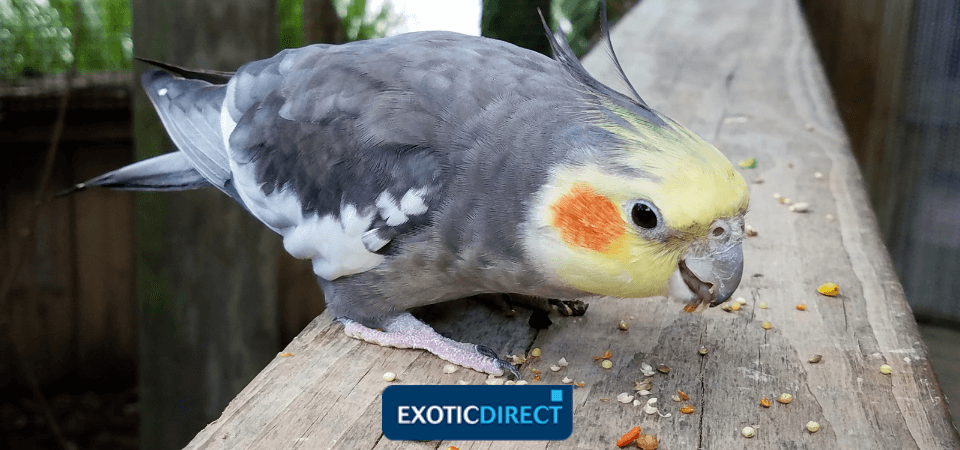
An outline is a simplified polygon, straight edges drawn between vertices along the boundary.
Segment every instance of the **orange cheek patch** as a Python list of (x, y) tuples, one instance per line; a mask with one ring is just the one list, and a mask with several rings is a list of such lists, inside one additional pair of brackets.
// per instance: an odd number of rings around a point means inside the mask
[(625, 230), (618, 207), (605, 197), (596, 193), (591, 187), (579, 183), (549, 207), (553, 213), (552, 224), (560, 231), (561, 239), (568, 244), (600, 252), (605, 252), (609, 244), (624, 234)]

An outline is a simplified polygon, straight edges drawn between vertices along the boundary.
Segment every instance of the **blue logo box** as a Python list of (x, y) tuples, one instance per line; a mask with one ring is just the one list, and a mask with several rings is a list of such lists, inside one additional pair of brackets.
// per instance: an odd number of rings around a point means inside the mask
[(564, 440), (572, 434), (572, 385), (477, 386), (469, 385), (447, 385), (437, 386), (415, 385), (394, 385), (386, 388), (382, 396), (382, 427), (384, 435), (391, 440)]

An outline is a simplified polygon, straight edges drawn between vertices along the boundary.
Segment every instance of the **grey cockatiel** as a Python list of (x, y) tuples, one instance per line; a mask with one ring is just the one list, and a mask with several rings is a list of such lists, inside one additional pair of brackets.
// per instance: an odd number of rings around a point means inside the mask
[(485, 347), (446, 339), (407, 312), (410, 308), (483, 293), (516, 293), (569, 300), (594, 294), (644, 298), (669, 292), (694, 306), (725, 301), (740, 282), (743, 217), (749, 200), (744, 180), (721, 153), (691, 132), (646, 105), (637, 95), (630, 99), (597, 82), (583, 69), (561, 34), (550, 36), (554, 59), (499, 41), (447, 32), (424, 32), (340, 45), (318, 45), (283, 51), (271, 58), (243, 65), (235, 74), (203, 73), (168, 67), (186, 78), (155, 69), (142, 74), (142, 84), (179, 151), (136, 163), (79, 185), (168, 191), (214, 185), (283, 237), (284, 248), (293, 256), (311, 260), (331, 313), (342, 322), (348, 335), (387, 346), (421, 348), (452, 362), (496, 375), (516, 369)]

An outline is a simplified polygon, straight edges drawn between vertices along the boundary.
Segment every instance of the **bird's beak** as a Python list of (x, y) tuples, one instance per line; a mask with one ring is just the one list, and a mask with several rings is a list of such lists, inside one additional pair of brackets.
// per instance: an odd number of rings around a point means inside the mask
[(741, 244), (737, 242), (730, 242), (718, 249), (701, 254), (687, 254), (680, 262), (670, 281), (670, 295), (680, 299), (687, 304), (686, 310), (691, 311), (695, 310), (702, 305), (716, 306), (729, 299), (740, 283), (743, 271), (743, 254)]

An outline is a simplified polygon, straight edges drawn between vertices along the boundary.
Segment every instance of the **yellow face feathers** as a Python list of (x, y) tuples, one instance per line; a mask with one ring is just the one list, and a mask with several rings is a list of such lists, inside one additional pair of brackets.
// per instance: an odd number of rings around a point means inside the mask
[[(599, 150), (595, 153), (611, 161), (588, 161), (573, 165), (562, 165), (555, 168), (549, 183), (538, 193), (531, 208), (525, 244), (540, 264), (550, 267), (565, 284), (589, 293), (634, 298), (666, 294), (669, 277), (678, 268), (679, 260), (695, 241), (704, 238), (715, 219), (732, 217), (745, 212), (749, 199), (746, 183), (726, 157), (698, 136), (666, 118), (668, 127), (657, 127), (628, 114), (629, 128), (607, 122), (601, 126), (619, 137), (624, 146), (609, 152)], [(639, 226), (635, 216), (638, 206), (651, 215), (655, 227)], [(610, 170), (610, 163), (629, 170)]]

